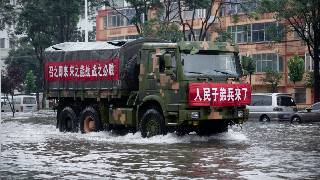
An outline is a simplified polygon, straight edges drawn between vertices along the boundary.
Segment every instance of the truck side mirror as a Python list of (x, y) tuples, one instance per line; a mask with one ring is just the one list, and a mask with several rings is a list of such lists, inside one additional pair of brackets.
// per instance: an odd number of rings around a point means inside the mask
[(172, 58), (170, 54), (166, 54), (164, 55), (165, 65), (166, 68), (171, 68), (172, 66)]
[(243, 55), (241, 62), (242, 60), (242, 64), (243, 68), (247, 68), (248, 66), (248, 57), (244, 56)]
[(248, 75), (248, 71), (246, 70), (244, 70), (244, 76), (247, 76)]

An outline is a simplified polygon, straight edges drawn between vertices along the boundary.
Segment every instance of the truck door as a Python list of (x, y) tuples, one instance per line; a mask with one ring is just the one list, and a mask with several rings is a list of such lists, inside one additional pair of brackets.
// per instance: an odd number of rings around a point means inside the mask
[[(166, 68), (167, 66), (165, 62), (164, 56), (159, 57), (159, 69), (160, 83), (158, 83), (159, 88), (159, 92), (161, 93), (162, 98), (164, 98), (167, 105), (167, 110), (173, 112), (173, 111), (177, 112), (179, 107), (178, 108), (179, 100), (179, 83), (177, 75), (176, 56), (174, 51), (168, 49), (166, 53), (171, 55), (172, 61), (171, 68)], [(174, 74), (170, 75), (166, 75), (166, 70), (172, 70)]]

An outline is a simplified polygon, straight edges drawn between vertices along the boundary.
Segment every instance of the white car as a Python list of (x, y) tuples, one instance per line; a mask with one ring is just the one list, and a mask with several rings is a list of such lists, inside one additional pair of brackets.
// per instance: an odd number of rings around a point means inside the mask
[(14, 108), (14, 111), (17, 112), (24, 112), (37, 111), (37, 109), (36, 98), (33, 96), (29, 96), (22, 95), (18, 96), (13, 96), (13, 102), (10, 96), (9, 99), (9, 100), (4, 99), (3, 106), (2, 104), (1, 111), (4, 112), (12, 112), (12, 108)]

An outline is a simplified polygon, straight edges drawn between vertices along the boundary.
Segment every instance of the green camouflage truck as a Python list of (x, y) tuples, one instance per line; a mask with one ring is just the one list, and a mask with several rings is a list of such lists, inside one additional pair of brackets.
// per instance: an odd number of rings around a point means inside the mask
[(141, 132), (142, 137), (149, 137), (157, 135), (164, 135), (171, 131), (181, 135), (192, 132), (202, 135), (208, 135), (228, 131), (228, 125), (240, 124), (247, 120), (249, 114), (246, 105), (251, 103), (251, 84), (239, 82), (244, 73), (243, 66), (247, 64), (247, 59), (240, 60), (238, 54), (238, 47), (232, 44), (216, 42), (184, 41), (177, 43), (170, 43), (160, 39), (142, 38), (143, 39), (103, 42), (91, 42), (87, 43), (75, 42), (62, 43), (50, 47), (45, 50), (45, 90), (47, 99), (54, 99), (58, 100), (57, 111), (57, 127), (62, 132), (77, 132), (88, 133), (103, 130), (112, 131)]

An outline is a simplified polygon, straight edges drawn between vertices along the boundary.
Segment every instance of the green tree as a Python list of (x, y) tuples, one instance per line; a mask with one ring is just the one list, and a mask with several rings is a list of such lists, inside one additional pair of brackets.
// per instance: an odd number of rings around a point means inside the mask
[(299, 56), (298, 53), (295, 53), (293, 59), (291, 56), (289, 61), (287, 61), (287, 65), (289, 69), (289, 73), (288, 71), (287, 73), (289, 77), (290, 81), (294, 82), (294, 98), (295, 96), (295, 83), (303, 80), (303, 76), (305, 72), (304, 60), (300, 58), (299, 60)]
[(161, 8), (163, 9), (157, 9), (152, 18), (144, 23), (140, 25), (141, 30), (140, 37), (153, 37), (162, 39), (167, 40), (172, 42), (176, 42), (180, 41), (183, 37), (182, 33), (179, 29), (179, 25), (178, 25), (167, 20), (161, 18), (165, 10), (165, 8)]
[(289, 33), (296, 32), (302, 41), (308, 48), (308, 52), (314, 61), (314, 102), (318, 102), (320, 99), (320, 84), (319, 65), (320, 53), (319, 49), (320, 45), (320, 15), (319, 10), (320, 4), (320, 0), (311, 1), (307, 0), (262, 0), (259, 4), (255, 9), (257, 13), (261, 14), (270, 13), (274, 13), (273, 16), (277, 23), (281, 23), (281, 27), (275, 28), (270, 26), (267, 31), (273, 32), (273, 36), (271, 38), (272, 41), (278, 42), (282, 42), (285, 35)]
[[(25, 76), (23, 76), (23, 72), (22, 68), (12, 66), (14, 67), (7, 67), (6, 70), (2, 69), (1, 72), (1, 93), (5, 94), (7, 98), (10, 94), (13, 101), (14, 90), (16, 90), (20, 91), (24, 90), (23, 85), (25, 78)], [(14, 117), (15, 110), (14, 112), (14, 104), (10, 105)]]
[(249, 57), (248, 58), (248, 67), (244, 69), (247, 70), (250, 76), (250, 85), (251, 83), (251, 78), (252, 74), (255, 74), (253, 73), (257, 70), (256, 69), (257, 64), (253, 62), (253, 58)]
[(305, 89), (310, 88), (312, 93), (314, 92), (314, 71), (307, 71), (306, 76), (304, 80), (304, 87), (307, 88)]
[(25, 82), (27, 89), (29, 95), (35, 88), (36, 87), (34, 77), (32, 69), (27, 75), (25, 81)]
[(32, 46), (28, 45), (24, 46), (21, 46), (16, 49), (11, 49), (9, 52), (7, 57), (6, 57), (4, 62), (9, 68), (15, 66), (21, 67), (23, 71), (23, 76), (26, 77), (28, 73), (32, 70), (35, 74), (38, 74), (39, 68), (39, 62), (37, 58), (34, 50)]
[(273, 94), (275, 89), (279, 84), (281, 79), (282, 81), (283, 77), (283, 74), (281, 74), (275, 71), (268, 67), (265, 70), (266, 73), (264, 77), (261, 77), (261, 81), (266, 84), (270, 84), (272, 86), (273, 92)]

